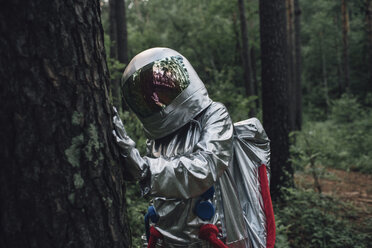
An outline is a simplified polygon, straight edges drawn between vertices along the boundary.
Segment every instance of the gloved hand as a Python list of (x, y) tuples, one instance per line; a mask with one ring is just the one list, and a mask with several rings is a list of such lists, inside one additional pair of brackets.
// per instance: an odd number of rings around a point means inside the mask
[(130, 153), (131, 149), (135, 147), (135, 142), (128, 136), (123, 124), (115, 107), (113, 107), (114, 113), (113, 121), (114, 127), (113, 134), (116, 142), (120, 148), (121, 154), (125, 156), (126, 156)]
[(121, 155), (125, 157), (126, 172), (132, 176), (135, 180), (139, 180), (141, 185), (142, 191), (143, 194), (147, 194), (149, 190), (148, 185), (147, 187), (148, 181), (149, 171), (149, 167), (145, 160), (141, 156), (139, 152), (135, 147), (135, 142), (128, 136), (126, 132), (123, 124), (121, 120), (115, 107), (113, 107), (114, 113), (115, 114), (113, 118), (114, 128), (113, 133), (115, 140), (119, 147)]

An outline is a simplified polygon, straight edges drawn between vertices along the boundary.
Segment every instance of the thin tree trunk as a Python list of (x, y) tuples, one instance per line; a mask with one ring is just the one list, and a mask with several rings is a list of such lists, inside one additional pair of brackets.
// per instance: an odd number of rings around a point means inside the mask
[(275, 1), (267, 0), (262, 0), (259, 2), (260, 22), (261, 50), (262, 72), (262, 87), (263, 109), (263, 123), (266, 131), (271, 141), (271, 165), (272, 177), (270, 186), (273, 199), (280, 200), (282, 196), (281, 188), (287, 186), (293, 186), (293, 169), (288, 161), (289, 155), (289, 143), (288, 136), (289, 132), (288, 121), (288, 98), (287, 79), (288, 75), (287, 64), (286, 22), (285, 7), (285, 0), (279, 0)]
[(118, 57), (118, 53), (117, 42), (118, 39), (117, 36), (116, 17), (116, 4), (117, 0), (109, 0), (109, 26), (110, 46), (110, 58), (115, 59), (119, 58)]
[(347, 5), (347, 0), (342, 0), (341, 10), (342, 16), (342, 31), (343, 51), (343, 59), (342, 57), (343, 63), (343, 75), (344, 87), (345, 87), (344, 91), (349, 91), (350, 86), (349, 57), (349, 46), (348, 41), (349, 25), (349, 21)]
[[(368, 43), (368, 64), (369, 64), (368, 68), (372, 68), (372, 0), (366, 0), (366, 20)], [(369, 89), (372, 90), (372, 71), (371, 69), (368, 71), (369, 75)]]
[(111, 133), (113, 126), (111, 121), (112, 113), (108, 100), (108, 89), (109, 76), (106, 63), (100, 14), (100, 2), (91, 0), (69, 1), (50, 1), (35, 0), (31, 1), (8, 1), (2, 4), (0, 16), (1, 25), (0, 48), (0, 79), (2, 83), (0, 111), (2, 127), (0, 149), (1, 156), (0, 177), (0, 206), (1, 214), (0, 241), (3, 247), (129, 247), (132, 243), (126, 214), (125, 193), (122, 165), (118, 165), (118, 156)]
[(313, 177), (314, 182), (314, 186), (320, 195), (322, 192), (322, 190), (321, 185), (319, 181), (319, 174), (317, 173), (317, 169), (315, 163), (315, 158), (311, 158), (310, 161), (311, 172)]
[[(126, 15), (125, 0), (109, 0), (109, 15), (110, 45), (110, 58), (118, 61), (123, 64), (128, 64), (127, 34)], [(120, 85), (120, 78), (111, 78), (111, 89), (113, 101), (115, 106), (122, 106), (125, 110), (125, 106), (121, 104)]]
[(260, 107), (260, 97), (257, 97), (259, 96), (258, 87), (257, 72), (256, 59), (255, 50), (253, 46), (252, 46), (250, 52), (252, 68), (252, 72), (254, 87), (254, 95), (256, 95), (257, 96), (256, 103), (256, 109), (259, 109)]
[(322, 70), (323, 84), (324, 98), (326, 106), (325, 111), (326, 115), (328, 115), (329, 102), (328, 89), (328, 78), (326, 64), (327, 66), (326, 59), (324, 49), (324, 43), (323, 36), (323, 32), (319, 33), (320, 39), (319, 45), (321, 57)]
[(233, 16), (233, 28), (235, 36), (235, 42), (236, 40), (235, 47), (234, 60), (236, 64), (240, 64), (241, 62), (241, 48), (239, 35), (239, 31), (237, 21), (236, 13), (234, 11)]
[(125, 0), (109, 0), (109, 21), (110, 25), (109, 25), (111, 45), (110, 53), (110, 57), (117, 60), (121, 63), (127, 64), (128, 62), (127, 36), (126, 13)]
[[(334, 44), (335, 44), (336, 53), (337, 63), (337, 72), (338, 90), (338, 95), (339, 97), (343, 94), (344, 90), (342, 72), (342, 51), (339, 50), (342, 50), (339, 45), (340, 41), (339, 42), (338, 38), (335, 38)], [(335, 23), (335, 27), (337, 27), (338, 28), (340, 24), (340, 19), (339, 12), (336, 12)]]
[(293, 0), (286, 0), (287, 26), (287, 50), (288, 54), (287, 57), (288, 79), (287, 84), (288, 82), (289, 110), (289, 126), (291, 131), (295, 130), (295, 114), (296, 110), (295, 103), (296, 105), (295, 98), (296, 100), (295, 93), (295, 88), (294, 65), (294, 53), (295, 49), (294, 44), (294, 32), (293, 25), (294, 27), (293, 18), (294, 13), (293, 8)]
[[(244, 77), (246, 93), (247, 96), (252, 96), (254, 93), (254, 89), (252, 77), (252, 69), (251, 62), (249, 54), (249, 43), (248, 38), (246, 21), (245, 14), (244, 0), (238, 0), (239, 12), (240, 16), (240, 20), (242, 40), (242, 61), (243, 65)], [(254, 115), (255, 111), (251, 109), (250, 115)]]
[(301, 78), (302, 73), (302, 69), (301, 48), (301, 10), (299, 4), (299, 0), (294, 0), (294, 30), (295, 36), (294, 34), (295, 39), (294, 43), (295, 47), (294, 68), (295, 74), (294, 72), (295, 80), (294, 78), (295, 92), (295, 130), (301, 130), (302, 124), (302, 76)]
[(127, 42), (128, 44), (127, 38), (127, 34), (126, 15), (125, 0), (115, 0), (117, 1), (116, 6), (116, 18), (117, 38), (117, 48), (118, 54), (117, 58), (120, 63), (127, 64), (128, 62), (128, 53)]

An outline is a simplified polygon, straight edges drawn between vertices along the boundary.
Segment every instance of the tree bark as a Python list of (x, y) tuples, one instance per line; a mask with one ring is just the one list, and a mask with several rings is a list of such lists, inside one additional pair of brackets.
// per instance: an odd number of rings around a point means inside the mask
[[(242, 60), (244, 75), (245, 87), (247, 96), (251, 96), (254, 95), (254, 89), (252, 77), (252, 69), (251, 62), (249, 54), (249, 45), (246, 22), (245, 13), (244, 1), (242, 0), (238, 0), (239, 13), (240, 17), (241, 34), (242, 42)], [(250, 114), (253, 116), (255, 111), (252, 110)]]
[(288, 86), (289, 108), (289, 125), (290, 131), (295, 130), (295, 121), (296, 105), (295, 107), (296, 101), (296, 93), (294, 69), (295, 46), (294, 45), (294, 19), (293, 0), (286, 0), (286, 13), (287, 13), (286, 17), (287, 24), (286, 22), (287, 32), (287, 48), (288, 56), (287, 54), (288, 74), (288, 81), (287, 79)]
[(273, 199), (278, 200), (282, 198), (281, 188), (285, 186), (293, 186), (293, 169), (288, 161), (289, 155), (289, 143), (288, 136), (289, 132), (288, 121), (288, 97), (287, 80), (288, 76), (287, 63), (286, 22), (285, 7), (285, 0), (272, 1), (268, 0), (262, 0), (259, 2), (260, 22), (261, 50), (262, 70), (262, 87), (263, 109), (263, 123), (266, 131), (271, 141), (271, 169), (272, 175), (270, 187)]
[(302, 126), (302, 76), (301, 78), (302, 72), (302, 67), (301, 44), (301, 10), (299, 4), (299, 0), (294, 0), (294, 43), (295, 47), (294, 66), (294, 70), (295, 102), (295, 121), (294, 125), (295, 130), (301, 130)]
[(343, 50), (343, 54), (342, 58), (343, 62), (343, 87), (344, 87), (343, 91), (349, 91), (350, 85), (350, 81), (349, 52), (349, 44), (348, 40), (349, 26), (349, 19), (348, 15), (347, 2), (346, 0), (342, 0), (341, 8), (342, 18), (342, 32)]
[(0, 201), (1, 217), (0, 242), (3, 247), (129, 247), (131, 243), (130, 232), (126, 214), (125, 191), (123, 179), (124, 173), (117, 160), (118, 153), (115, 149), (111, 131), (113, 127), (111, 120), (112, 113), (108, 98), (109, 75), (106, 63), (100, 14), (100, 2), (88, 0), (44, 1), (40, 0), (26, 1), (15, 0), (3, 3), (0, 11), (1, 31), (0, 42), (1, 114), (2, 129), (0, 146), (1, 160), (0, 185)]

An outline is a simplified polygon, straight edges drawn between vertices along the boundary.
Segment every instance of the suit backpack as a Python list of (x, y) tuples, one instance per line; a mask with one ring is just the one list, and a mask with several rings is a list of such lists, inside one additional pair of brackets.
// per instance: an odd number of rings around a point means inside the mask
[(270, 170), (270, 141), (266, 134), (260, 121), (256, 118), (251, 118), (234, 124), (234, 139), (233, 143), (234, 155), (232, 165), (229, 169), (231, 175), (235, 182), (239, 197), (249, 237), (253, 248), (270, 248), (274, 247), (275, 241), (275, 223), (269, 188)]

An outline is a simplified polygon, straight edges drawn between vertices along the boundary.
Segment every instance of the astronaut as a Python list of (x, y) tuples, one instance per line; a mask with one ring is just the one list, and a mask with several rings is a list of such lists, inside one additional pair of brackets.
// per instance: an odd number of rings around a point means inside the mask
[[(228, 171), (232, 156), (233, 146), (233, 123), (224, 105), (211, 100), (203, 83), (187, 59), (179, 53), (169, 48), (153, 48), (144, 51), (135, 56), (125, 69), (122, 79), (122, 88), (125, 101), (142, 123), (147, 137), (147, 156), (141, 156), (134, 141), (128, 136), (119, 117), (114, 117), (115, 130), (113, 131), (116, 141), (125, 160), (126, 171), (142, 185), (143, 194), (149, 194), (153, 199), (152, 211), (157, 214), (150, 233), (156, 237), (149, 246), (168, 247), (250, 247), (242, 210), (234, 183)], [(206, 209), (198, 210), (200, 203), (210, 202)], [(217, 237), (212, 240), (208, 238), (211, 232)]]

